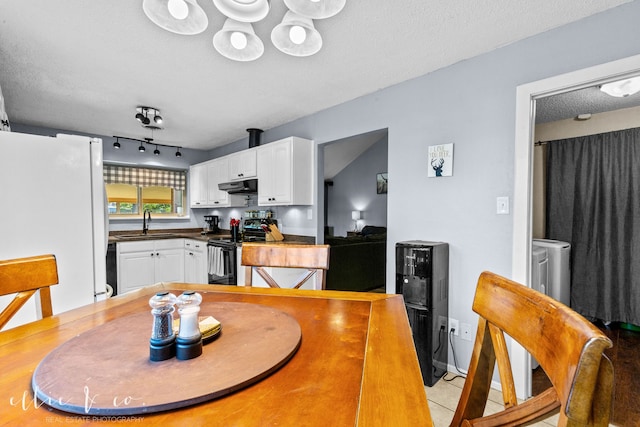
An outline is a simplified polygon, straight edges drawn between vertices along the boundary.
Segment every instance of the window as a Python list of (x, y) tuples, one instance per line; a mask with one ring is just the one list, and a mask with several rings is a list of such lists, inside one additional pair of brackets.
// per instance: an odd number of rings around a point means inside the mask
[(124, 167), (112, 165), (105, 165), (103, 174), (107, 193), (108, 210), (110, 217), (141, 217), (143, 211), (148, 210), (157, 215), (164, 216), (182, 216), (186, 202), (186, 172), (158, 169), (146, 168)]

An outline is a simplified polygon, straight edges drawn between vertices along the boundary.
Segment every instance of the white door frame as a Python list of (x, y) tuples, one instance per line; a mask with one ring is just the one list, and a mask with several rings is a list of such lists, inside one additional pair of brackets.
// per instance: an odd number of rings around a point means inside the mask
[[(530, 267), (532, 232), (532, 168), (533, 134), (535, 119), (535, 103), (537, 99), (561, 93), (584, 88), (634, 75), (640, 74), (640, 54), (630, 57), (529, 83), (517, 87), (516, 104), (515, 153), (514, 173), (513, 242), (512, 279), (530, 285), (531, 271)], [(511, 358), (517, 397), (523, 399), (531, 396), (531, 374), (530, 361), (527, 353), (518, 343), (512, 342), (511, 349)]]

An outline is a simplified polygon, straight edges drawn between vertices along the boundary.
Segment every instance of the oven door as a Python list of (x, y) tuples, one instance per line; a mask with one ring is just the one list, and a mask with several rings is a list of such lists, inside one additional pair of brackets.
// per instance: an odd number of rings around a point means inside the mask
[(208, 243), (208, 283), (211, 284), (237, 285), (237, 275), (236, 252), (236, 248), (235, 244), (224, 244)]

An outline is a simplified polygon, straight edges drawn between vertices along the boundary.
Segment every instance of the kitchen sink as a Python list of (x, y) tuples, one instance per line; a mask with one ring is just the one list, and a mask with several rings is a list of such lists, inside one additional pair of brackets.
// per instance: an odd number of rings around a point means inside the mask
[(139, 233), (134, 234), (130, 234), (116, 235), (116, 239), (121, 240), (131, 240), (152, 239), (160, 239), (173, 238), (177, 236), (173, 233), (151, 233), (147, 234)]

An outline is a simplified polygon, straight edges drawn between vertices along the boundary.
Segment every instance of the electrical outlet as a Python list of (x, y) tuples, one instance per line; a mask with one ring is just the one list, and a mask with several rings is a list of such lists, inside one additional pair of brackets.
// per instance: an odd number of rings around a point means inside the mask
[(461, 339), (468, 341), (472, 341), (471, 326), (470, 324), (466, 323), (462, 323), (460, 324), (461, 332)]
[(454, 336), (458, 336), (460, 331), (459, 330), (459, 323), (457, 319), (455, 319), (449, 318), (449, 330), (450, 332), (453, 328), (454, 330)]
[(438, 329), (444, 329), (446, 332), (447, 326), (447, 318), (443, 316), (438, 316)]

